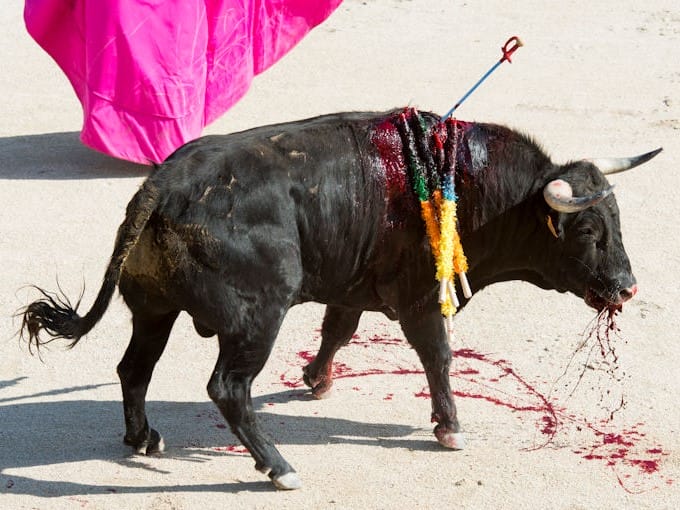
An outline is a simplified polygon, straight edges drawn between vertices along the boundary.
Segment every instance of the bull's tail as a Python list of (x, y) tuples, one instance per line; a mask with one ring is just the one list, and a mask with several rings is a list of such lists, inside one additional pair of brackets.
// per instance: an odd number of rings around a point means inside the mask
[[(20, 313), (23, 317), (20, 334), (22, 338), (27, 338), (30, 350), (34, 346), (38, 349), (43, 345), (57, 339), (70, 340), (69, 348), (73, 346), (98, 323), (107, 309), (119, 280), (122, 267), (131, 249), (136, 243), (158, 202), (158, 190), (152, 179), (147, 179), (128, 205), (125, 218), (118, 230), (115, 246), (100, 289), (92, 307), (84, 316), (80, 316), (77, 311), (80, 300), (73, 306), (62, 293), (50, 293), (38, 288), (44, 297), (26, 306)], [(41, 338), (41, 332), (46, 333), (49, 338)]]

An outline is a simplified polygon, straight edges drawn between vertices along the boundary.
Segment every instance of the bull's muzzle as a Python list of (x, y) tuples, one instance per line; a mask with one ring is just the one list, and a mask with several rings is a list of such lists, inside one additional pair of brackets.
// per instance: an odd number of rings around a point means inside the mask
[(621, 309), (622, 305), (632, 299), (638, 293), (638, 287), (633, 276), (628, 276), (625, 278), (617, 279), (616, 282), (608, 291), (603, 293), (596, 291), (592, 288), (586, 291), (585, 298), (585, 303), (599, 311), (605, 309)]

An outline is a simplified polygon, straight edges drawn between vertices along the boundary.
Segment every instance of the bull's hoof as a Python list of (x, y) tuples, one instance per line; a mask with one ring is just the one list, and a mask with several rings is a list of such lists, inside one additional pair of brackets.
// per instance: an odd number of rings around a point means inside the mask
[(312, 387), (313, 387), (312, 381), (309, 375), (309, 373), (308, 366), (304, 366), (306, 367), (303, 367), (303, 380), (304, 384), (311, 388)]
[(162, 436), (154, 429), (150, 429), (148, 436), (145, 440), (137, 444), (126, 437), (124, 440), (125, 443), (134, 447), (137, 454), (144, 455), (149, 455), (161, 453), (165, 450), (165, 445)]
[(302, 487), (301, 481), (298, 476), (296, 472), (291, 471), (276, 478), (273, 478), (272, 481), (277, 489), (282, 490), (293, 490), (298, 489)]
[(320, 384), (312, 388), (312, 395), (317, 399), (324, 399), (329, 398), (332, 394), (332, 384)]
[(165, 452), (165, 445), (163, 437), (156, 431), (152, 429), (151, 434), (151, 438), (145, 452), (146, 455), (157, 454)]
[(332, 381), (325, 377), (317, 378), (310, 377), (309, 365), (303, 368), (303, 381), (311, 390), (314, 397), (318, 399), (324, 399), (331, 396)]
[(465, 443), (464, 434), (460, 432), (453, 432), (450, 430), (443, 428), (436, 427), (434, 433), (436, 437), (438, 442), (443, 446), (447, 448), (457, 450), (461, 450), (465, 448)]

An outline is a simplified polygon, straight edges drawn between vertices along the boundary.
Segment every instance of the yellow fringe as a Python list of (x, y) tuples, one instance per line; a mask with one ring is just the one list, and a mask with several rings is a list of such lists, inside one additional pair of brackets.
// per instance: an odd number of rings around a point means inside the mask
[(441, 207), (440, 228), (440, 251), (438, 255), (436, 263), (437, 269), (437, 279), (440, 281), (445, 278), (450, 279), (453, 277), (454, 236), (456, 219), (455, 215), (456, 211), (455, 202), (447, 200), (443, 200)]
[[(436, 264), (436, 278), (440, 283), (443, 279), (447, 279), (453, 283), (455, 275), (468, 270), (468, 265), (457, 229), (457, 209), (455, 201), (443, 200), (440, 189), (433, 192), (433, 201), (421, 201), (421, 214), (426, 226), (426, 231)], [(451, 298), (447, 297), (446, 301), (441, 304), (441, 311), (444, 316), (454, 315), (457, 310)]]
[(441, 312), (443, 316), (447, 317), (450, 315), (455, 315), (455, 314), (457, 310), (452, 301), (449, 297), (446, 302), (442, 303), (441, 304)]
[[(465, 272), (466, 274), (468, 270), (468, 264), (466, 256), (465, 256), (459, 234), (457, 229), (454, 225), (453, 232), (453, 264), (455, 273), (458, 274)], [(455, 214), (456, 205), (454, 202), (453, 206), (454, 210), (454, 218)]]

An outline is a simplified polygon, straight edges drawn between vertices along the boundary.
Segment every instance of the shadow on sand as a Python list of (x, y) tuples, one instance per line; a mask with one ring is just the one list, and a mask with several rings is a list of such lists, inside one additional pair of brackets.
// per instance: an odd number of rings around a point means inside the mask
[(147, 176), (151, 167), (116, 159), (89, 149), (80, 142), (78, 132), (62, 132), (0, 138), (0, 179), (34, 179), (57, 180), (109, 178), (131, 178)]
[[(71, 400), (33, 403), (21, 401), (45, 395), (54, 396), (60, 394), (58, 390), (32, 395), (0, 398), (0, 415), (2, 419), (0, 430), (0, 493), (52, 497), (115, 493), (193, 492), (210, 491), (231, 492), (276, 490), (265, 478), (260, 482), (231, 482), (214, 484), (158, 485), (89, 485), (65, 477), (61, 480), (43, 480), (7, 473), (8, 470), (98, 460), (115, 463), (124, 468), (157, 470), (152, 460), (132, 454), (132, 450), (121, 442), (124, 430), (121, 401)], [(409, 437), (416, 429), (410, 426), (371, 423), (333, 418), (279, 415), (262, 409), (272, 410), (271, 404), (310, 398), (303, 390), (290, 390), (257, 397), (253, 401), (263, 428), (273, 433), (277, 444), (318, 445), (334, 443), (440, 451), (435, 441)], [(239, 442), (228, 428), (212, 402), (188, 402), (148, 401), (147, 410), (152, 426), (157, 427), (166, 440), (165, 457), (186, 462), (204, 462), (215, 457), (241, 455)], [(117, 383), (105, 383), (77, 388), (63, 388), (64, 395)], [(15, 384), (20, 381), (0, 381), (0, 388)], [(224, 445), (238, 445), (236, 452), (227, 450)]]

